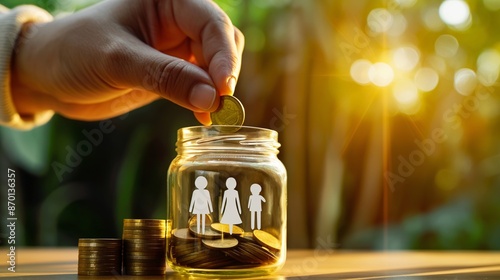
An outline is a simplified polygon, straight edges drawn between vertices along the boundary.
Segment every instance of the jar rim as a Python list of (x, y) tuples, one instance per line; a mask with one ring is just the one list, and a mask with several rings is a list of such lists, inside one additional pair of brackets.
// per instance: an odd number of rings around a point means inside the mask
[(183, 147), (192, 151), (199, 149), (208, 149), (215, 150), (219, 149), (228, 150), (247, 150), (256, 152), (259, 151), (270, 151), (277, 153), (280, 146), (278, 139), (278, 134), (275, 130), (264, 128), (249, 126), (235, 126), (213, 125), (211, 126), (194, 126), (179, 128), (177, 138), (177, 145), (178, 149)]
[[(256, 131), (254, 132), (260, 131), (264, 132), (275, 133), (277, 134), (277, 131), (267, 128), (258, 127), (254, 126), (246, 126), (224, 125), (214, 125), (206, 126), (200, 125), (198, 126), (193, 126), (183, 127), (177, 130), (180, 132), (180, 131), (193, 130), (209, 130), (213, 129), (218, 131), (221, 132), (221, 130), (227, 129), (228, 131), (234, 129), (236, 133), (237, 132), (243, 129), (243, 130)], [(227, 132), (222, 132), (225, 133)]]

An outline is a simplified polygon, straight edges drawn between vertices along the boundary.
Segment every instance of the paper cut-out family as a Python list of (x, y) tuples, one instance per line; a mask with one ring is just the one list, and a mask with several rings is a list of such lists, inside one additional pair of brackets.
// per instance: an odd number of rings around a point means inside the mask
[[(198, 176), (195, 180), (195, 185), (196, 189), (193, 191), (189, 209), (189, 212), (197, 215), (197, 232), (200, 233), (200, 226), (201, 228), (201, 233), (205, 234), (205, 227), (206, 215), (210, 214), (213, 210), (210, 193), (206, 188), (208, 186), (208, 182), (206, 178), (202, 176)], [(242, 212), (238, 191), (235, 189), (237, 185), (235, 178), (229, 177), (226, 181), (226, 185), (227, 189), (224, 192), (221, 208), (222, 217), (220, 223), (229, 225), (230, 235), (233, 231), (233, 225), (241, 224), (242, 221), (240, 216)], [(267, 201), (260, 193), (263, 188), (258, 184), (252, 184), (250, 187), (251, 194), (248, 201), (248, 208), (251, 213), (251, 230), (255, 229), (255, 217), (257, 224), (257, 229), (261, 229), (261, 221), (262, 203)]]

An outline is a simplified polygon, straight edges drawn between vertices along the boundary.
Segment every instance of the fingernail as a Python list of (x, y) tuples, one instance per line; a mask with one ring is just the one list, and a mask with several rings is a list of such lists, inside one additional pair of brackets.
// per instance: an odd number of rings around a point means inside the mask
[(234, 93), (236, 85), (236, 78), (233, 76), (232, 75), (229, 79), (228, 78), (227, 85), (230, 89), (232, 94), (233, 93)]
[(192, 88), (189, 99), (191, 105), (203, 110), (207, 110), (211, 108), (215, 100), (216, 96), (216, 90), (212, 86), (205, 84), (197, 84)]

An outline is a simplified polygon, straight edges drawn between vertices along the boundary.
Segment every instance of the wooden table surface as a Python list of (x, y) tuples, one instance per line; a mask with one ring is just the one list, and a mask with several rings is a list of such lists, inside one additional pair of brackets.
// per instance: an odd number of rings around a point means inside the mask
[[(346, 251), (289, 250), (284, 268), (275, 274), (257, 279), (418, 279), (500, 279), (500, 252), (476, 251), (392, 251), (385, 252)], [(15, 273), (9, 272), (3, 260), (0, 266), (0, 277), (12, 277), (12, 279), (104, 279), (189, 279), (169, 270), (165, 276), (123, 276), (101, 277), (77, 277), (77, 263), (78, 253), (77, 248), (19, 248), (16, 253), (17, 260)], [(2, 251), (2, 259), (6, 258)]]

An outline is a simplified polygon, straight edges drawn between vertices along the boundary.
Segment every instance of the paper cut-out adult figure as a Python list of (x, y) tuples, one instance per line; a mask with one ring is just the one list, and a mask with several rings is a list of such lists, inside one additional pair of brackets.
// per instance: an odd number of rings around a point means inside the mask
[(238, 193), (235, 189), (236, 185), (237, 185), (236, 181), (232, 176), (226, 180), (226, 186), (229, 190), (224, 191), (223, 199), (221, 209), (222, 217), (220, 221), (223, 224), (228, 224), (230, 233), (232, 236), (233, 225), (243, 223), (240, 217), (241, 211), (241, 207)]
[(205, 232), (205, 214), (209, 214), (209, 213), (213, 212), (210, 195), (209, 191), (205, 189), (207, 187), (208, 183), (207, 179), (202, 176), (198, 176), (195, 181), (195, 185), (197, 189), (193, 191), (193, 192), (190, 204), (189, 211), (190, 212), (197, 215), (197, 233), (200, 233), (200, 220), (202, 224), (202, 230), (203, 235)]
[(252, 184), (250, 188), (250, 190), (252, 194), (249, 198), (248, 207), (251, 212), (251, 229), (253, 230), (255, 227), (255, 216), (257, 216), (257, 229), (261, 229), (261, 218), (262, 206), (262, 202), (266, 202), (265, 198), (261, 195), (260, 194), (260, 193), (262, 189), (260, 185), (258, 184)]

